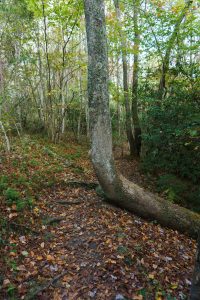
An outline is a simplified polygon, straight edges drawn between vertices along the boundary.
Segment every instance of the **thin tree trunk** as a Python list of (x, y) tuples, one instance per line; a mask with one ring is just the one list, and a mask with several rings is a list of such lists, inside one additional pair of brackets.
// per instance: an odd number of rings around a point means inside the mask
[(11, 148), (10, 146), (10, 142), (7, 134), (3, 124), (1, 120), (0, 123), (0, 127), (3, 133), (5, 141), (6, 151), (9, 152), (10, 152)]
[(40, 44), (39, 27), (38, 30), (36, 34), (37, 42), (37, 49), (38, 59), (39, 75), (40, 81), (39, 86), (39, 90), (40, 108), (39, 107), (40, 115), (40, 119), (41, 119), (44, 126), (45, 130), (47, 130), (46, 124), (47, 116), (46, 106), (45, 91), (45, 87), (43, 77), (43, 70), (41, 54)]
[(141, 130), (138, 113), (138, 81), (139, 61), (139, 51), (140, 39), (139, 35), (138, 18), (138, 12), (140, 1), (136, 0), (134, 0), (134, 32), (135, 36), (134, 41), (134, 56), (133, 73), (132, 94), (132, 115), (134, 131), (134, 137), (136, 150), (136, 154), (139, 156), (140, 155), (141, 147)]
[(121, 122), (120, 109), (120, 93), (119, 89), (120, 85), (120, 80), (119, 65), (119, 59), (117, 56), (117, 127), (118, 137), (120, 141), (121, 135), (121, 124), (120, 120)]
[(197, 250), (195, 264), (194, 272), (193, 276), (191, 289), (190, 294), (189, 300), (199, 300), (200, 298), (200, 232), (199, 230), (198, 242), (197, 246)]
[(185, 6), (180, 15), (174, 27), (174, 29), (169, 40), (167, 44), (168, 45), (166, 50), (165, 55), (162, 62), (162, 70), (161, 77), (159, 85), (159, 90), (158, 92), (160, 100), (161, 98), (162, 100), (166, 92), (166, 78), (169, 68), (170, 57), (174, 44), (175, 41), (180, 28), (180, 26), (189, 8), (193, 2), (193, 0), (188, 0), (190, 1), (187, 1)]
[(87, 40), (89, 61), (88, 64), (88, 89), (91, 138), (91, 158), (98, 180), (108, 199), (119, 206), (137, 214), (142, 217), (153, 220), (157, 220), (160, 224), (188, 234), (195, 237), (200, 225), (200, 216), (197, 214), (162, 199), (146, 191), (137, 185), (129, 181), (117, 173), (112, 152), (112, 136), (109, 106), (108, 81), (108, 67), (107, 46), (105, 20), (104, 8), (104, 4), (103, 0), (84, 0), (86, 21)]
[(126, 131), (130, 149), (130, 155), (132, 156), (136, 154), (135, 143), (133, 135), (132, 126), (131, 110), (130, 107), (129, 98), (128, 79), (128, 66), (127, 62), (126, 43), (125, 38), (123, 32), (121, 28), (122, 24), (121, 23), (121, 15), (119, 5), (119, 0), (114, 0), (114, 4), (115, 6), (117, 19), (118, 21), (121, 46), (123, 71), (123, 85), (124, 95), (126, 114)]
[(50, 133), (52, 141), (54, 141), (55, 137), (55, 131), (56, 133), (55, 126), (55, 116), (53, 108), (52, 97), (51, 75), (51, 69), (49, 55), (49, 47), (47, 29), (47, 19), (45, 11), (45, 5), (44, 0), (42, 0), (42, 12), (44, 28), (44, 32), (45, 52), (46, 59), (47, 75), (47, 109), (47, 125), (49, 132), (47, 133)]

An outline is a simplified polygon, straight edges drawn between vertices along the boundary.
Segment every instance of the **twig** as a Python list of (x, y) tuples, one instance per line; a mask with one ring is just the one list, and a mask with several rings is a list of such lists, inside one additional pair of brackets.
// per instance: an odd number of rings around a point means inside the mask
[(35, 299), (35, 298), (38, 294), (43, 292), (44, 290), (48, 289), (51, 285), (55, 284), (58, 280), (68, 273), (69, 272), (65, 270), (65, 271), (51, 279), (51, 280), (42, 286), (41, 286), (33, 292), (32, 291), (31, 295), (27, 295), (25, 298), (25, 300), (30, 300)]

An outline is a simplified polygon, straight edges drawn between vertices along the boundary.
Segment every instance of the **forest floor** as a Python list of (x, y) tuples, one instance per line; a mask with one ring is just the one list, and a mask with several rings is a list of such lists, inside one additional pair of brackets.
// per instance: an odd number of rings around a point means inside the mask
[[(0, 163), (0, 245), (1, 249), (0, 266), (0, 299), (80, 300), (84, 299), (113, 300), (133, 299), (138, 300), (187, 299), (192, 275), (196, 245), (195, 241), (175, 231), (161, 227), (153, 222), (148, 222), (119, 208), (110, 205), (97, 195), (94, 186), (96, 179), (88, 155), (88, 147), (71, 142), (55, 145), (41, 138), (27, 136), (13, 143), (13, 151), (8, 156), (1, 152)], [(145, 187), (155, 191), (154, 180), (147, 177), (141, 172), (137, 161), (119, 157), (119, 153), (116, 153), (116, 164), (126, 177)]]

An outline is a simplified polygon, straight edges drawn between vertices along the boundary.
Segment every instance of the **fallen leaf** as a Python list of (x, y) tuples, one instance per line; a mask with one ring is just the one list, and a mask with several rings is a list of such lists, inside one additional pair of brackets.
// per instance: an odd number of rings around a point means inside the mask
[(43, 260), (43, 257), (42, 256), (38, 256), (35, 258), (39, 261)]
[(53, 261), (54, 259), (54, 257), (50, 255), (47, 255), (46, 257), (48, 261)]
[(172, 283), (171, 285), (171, 289), (177, 289), (178, 285), (177, 283)]
[(16, 213), (13, 213), (9, 214), (9, 219), (13, 219), (11, 218), (15, 217), (19, 215)]
[(5, 279), (3, 282), (3, 287), (7, 287), (10, 283), (10, 280), (9, 279)]
[(23, 256), (28, 256), (29, 253), (27, 251), (23, 251), (21, 252)]
[(141, 295), (137, 295), (132, 298), (135, 300), (143, 300), (143, 296)]
[(21, 265), (17, 267), (17, 270), (22, 271), (26, 271), (26, 267), (23, 265)]

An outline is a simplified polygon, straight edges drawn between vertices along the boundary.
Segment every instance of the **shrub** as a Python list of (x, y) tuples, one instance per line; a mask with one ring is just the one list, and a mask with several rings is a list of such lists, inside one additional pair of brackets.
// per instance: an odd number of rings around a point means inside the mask
[(190, 187), (189, 184), (187, 184), (180, 179), (175, 176), (176, 175), (170, 174), (166, 174), (159, 177), (157, 182), (158, 190), (158, 191), (163, 192), (165, 193), (170, 201), (177, 203), (181, 203), (183, 200), (184, 196), (187, 192)]
[(200, 210), (200, 193), (197, 185), (200, 180), (200, 113), (199, 115), (200, 104), (197, 99), (194, 100), (189, 94), (185, 93), (164, 99), (162, 103), (156, 103), (156, 99), (149, 98), (146, 102), (144, 112), (141, 119), (142, 123), (142, 139), (143, 143), (142, 156), (142, 167), (144, 171), (158, 175), (165, 173), (158, 180), (158, 189), (166, 193), (169, 200), (183, 204), (196, 210)]
[(177, 99), (168, 99), (160, 106), (156, 106), (155, 104), (151, 104), (142, 119), (143, 127), (143, 169), (150, 171), (156, 171), (163, 170), (168, 173), (172, 173), (184, 178), (188, 179), (195, 184), (200, 180), (200, 132), (200, 114), (197, 113), (197, 108), (191, 103), (179, 103)]
[(5, 197), (7, 201), (12, 203), (17, 202), (20, 198), (20, 193), (14, 189), (10, 188), (8, 188), (4, 193)]
[(8, 185), (8, 177), (3, 175), (3, 176), (0, 177), (0, 191), (5, 191), (3, 190), (7, 189)]

